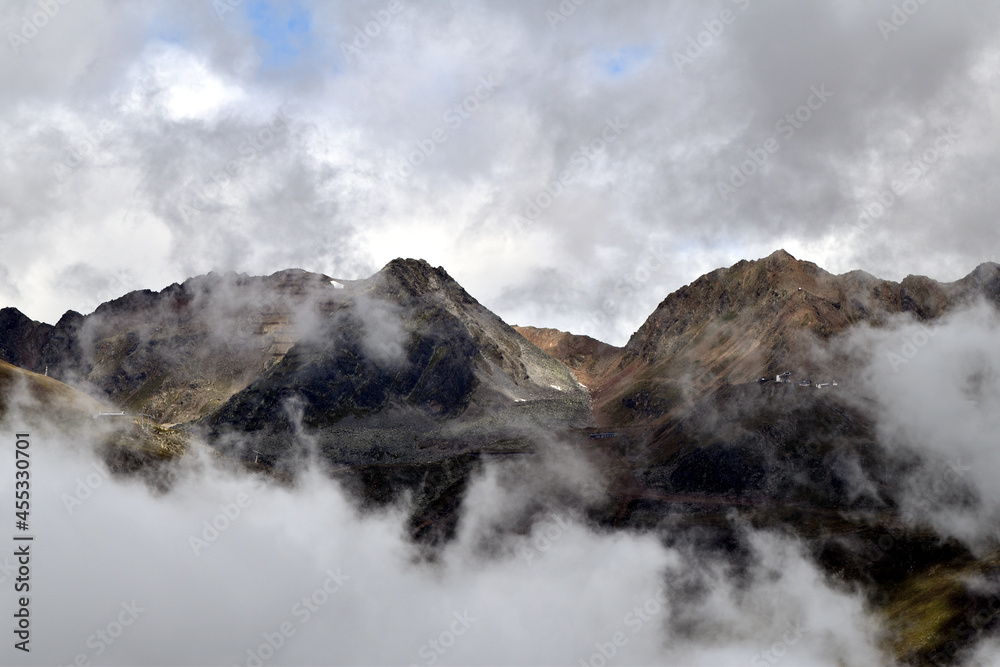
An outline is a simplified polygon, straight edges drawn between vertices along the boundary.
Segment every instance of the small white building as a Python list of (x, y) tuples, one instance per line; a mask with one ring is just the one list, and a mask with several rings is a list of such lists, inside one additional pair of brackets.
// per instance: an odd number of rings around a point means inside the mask
[(780, 374), (775, 377), (775, 382), (780, 383), (789, 383), (792, 381), (792, 377), (793, 373), (791, 371), (787, 371), (781, 374)]

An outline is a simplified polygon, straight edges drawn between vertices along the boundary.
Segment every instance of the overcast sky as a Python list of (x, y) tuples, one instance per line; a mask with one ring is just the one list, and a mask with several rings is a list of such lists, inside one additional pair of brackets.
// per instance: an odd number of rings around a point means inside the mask
[(510, 323), (560, 327), (622, 344), (667, 294), (713, 268), (768, 255), (779, 247), (837, 273), (859, 268), (896, 281), (911, 272), (953, 281), (984, 261), (998, 260), (1000, 191), (992, 185), (1000, 160), (1000, 136), (993, 131), (1000, 91), (1000, 5), (990, 2), (789, 1), (729, 0), (689, 2), (503, 1), (262, 2), (245, 0), (0, 1), (0, 304), (16, 306), (34, 319), (53, 322), (68, 308), (84, 312), (131, 289), (162, 287), (209, 270), (262, 274), (296, 266), (344, 278), (366, 277), (396, 256), (419, 257), (446, 268), (470, 293)]

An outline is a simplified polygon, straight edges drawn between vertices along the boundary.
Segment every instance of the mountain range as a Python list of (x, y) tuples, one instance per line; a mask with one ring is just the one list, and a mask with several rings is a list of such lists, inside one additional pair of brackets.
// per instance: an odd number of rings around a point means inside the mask
[[(851, 386), (852, 360), (816, 351), (859, 324), (877, 328), (903, 316), (928, 324), (975, 302), (1000, 307), (1000, 265), (988, 263), (951, 284), (911, 275), (896, 284), (859, 271), (835, 275), (780, 250), (765, 258), (718, 269), (667, 295), (622, 348), (561, 330), (509, 325), (466, 292), (444, 269), (416, 259), (396, 259), (367, 279), (349, 280), (293, 269), (263, 277), (210, 273), (163, 289), (130, 292), (84, 315), (70, 310), (54, 325), (37, 322), (12, 307), (0, 310), (0, 390), (21, 383), (61, 415), (124, 411), (126, 427), (109, 430), (107, 458), (122, 475), (157, 467), (203, 442), (240, 465), (293, 476), (304, 459), (319, 461), (369, 503), (382, 504), (412, 493), (414, 538), (431, 542), (450, 539), (468, 480), (490, 459), (530, 460), (552, 441), (571, 447), (607, 475), (607, 501), (585, 509), (598, 524), (648, 529), (697, 529), (703, 539), (729, 545), (733, 531), (724, 517), (735, 508), (756, 525), (787, 527), (802, 537), (827, 571), (870, 592), (898, 625), (897, 652), (906, 661), (926, 660), (955, 636), (963, 617), (983, 601), (960, 582), (971, 572), (994, 566), (995, 556), (974, 555), (956, 541), (942, 541), (926, 529), (902, 524), (894, 500), (905, 463), (880, 446), (868, 399)], [(889, 527), (898, 528), (892, 558), (873, 563), (860, 557), (860, 546)], [(774, 381), (785, 370), (814, 382), (843, 380), (818, 390)], [(930, 581), (940, 588), (940, 603), (931, 615), (919, 590)], [(854, 467), (868, 471), (868, 490), (859, 490)]]

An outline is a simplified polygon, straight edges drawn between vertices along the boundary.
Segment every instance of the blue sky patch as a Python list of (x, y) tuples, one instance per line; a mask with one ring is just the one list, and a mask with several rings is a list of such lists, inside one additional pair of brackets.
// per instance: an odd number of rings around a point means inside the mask
[(654, 50), (651, 45), (644, 46), (625, 46), (613, 51), (605, 51), (598, 54), (599, 62), (606, 73), (612, 76), (625, 76), (639, 64), (649, 59), (652, 55)]
[(286, 67), (295, 64), (310, 45), (311, 27), (311, 18), (307, 10), (297, 3), (285, 4), (274, 4), (257, 0), (248, 4), (246, 11), (253, 28), (253, 33), (263, 43), (262, 54), (265, 66), (276, 67)]

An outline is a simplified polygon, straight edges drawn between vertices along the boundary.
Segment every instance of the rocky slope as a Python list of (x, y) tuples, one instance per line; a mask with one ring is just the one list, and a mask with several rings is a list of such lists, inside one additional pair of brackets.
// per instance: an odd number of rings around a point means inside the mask
[(837, 276), (779, 250), (768, 257), (715, 270), (666, 297), (622, 349), (555, 329), (511, 328), (477, 302), (443, 271), (418, 260), (395, 260), (368, 280), (346, 281), (293, 269), (265, 277), (208, 274), (157, 291), (137, 291), (105, 304), (88, 316), (69, 311), (54, 325), (34, 322), (11, 307), (0, 310), (0, 357), (17, 366), (66, 381), (111, 404), (169, 423), (197, 422), (215, 439), (251, 436), (268, 457), (306, 431), (325, 431), (318, 446), (332, 456), (378, 461), (411, 456), (422, 458), (502, 441), (517, 450), (520, 434), (530, 425), (560, 429), (588, 426), (641, 428), (649, 439), (684, 417), (691, 405), (721, 387), (794, 368), (802, 375), (831, 379), (838, 369), (817, 367), (811, 354), (815, 345), (861, 321), (876, 326), (903, 312), (928, 321), (978, 297), (1000, 304), (1000, 266), (987, 263), (953, 284), (913, 275), (896, 284), (856, 271)]
[(61, 379), (132, 412), (150, 414), (160, 422), (185, 422), (210, 412), (283, 357), (298, 335), (298, 329), (329, 306), (337, 293), (326, 277), (292, 269), (266, 277), (209, 274), (169, 286), (160, 292), (136, 291), (102, 305), (87, 317), (70, 310), (55, 325), (33, 322), (14, 308), (0, 310), (0, 357), (20, 367)]
[[(302, 456), (317, 456), (338, 468), (333, 473), (369, 503), (385, 503), (411, 493), (413, 535), (426, 543), (451, 536), (470, 477), (490, 459), (514, 460), (527, 472), (546, 439), (557, 439), (605, 473), (607, 500), (587, 508), (587, 517), (602, 525), (654, 530), (666, 542), (699, 543), (739, 563), (742, 523), (796, 533), (829, 575), (866, 593), (896, 628), (897, 655), (914, 665), (937, 659), (944, 647), (970, 645), (962, 630), (988, 600), (967, 581), (998, 576), (1000, 559), (990, 552), (976, 553), (900, 517), (895, 498), (914, 460), (881, 446), (870, 401), (845, 383), (832, 392), (755, 381), (789, 369), (820, 380), (838, 377), (834, 359), (812, 355), (815, 348), (859, 322), (879, 327), (902, 313), (930, 321), (979, 298), (1000, 306), (1000, 266), (986, 263), (953, 284), (913, 275), (896, 284), (856, 271), (836, 276), (780, 250), (766, 258), (716, 270), (667, 296), (623, 348), (557, 330), (509, 326), (480, 304), (444, 271), (419, 260), (396, 259), (367, 280), (343, 281), (292, 269), (266, 277), (209, 274), (157, 292), (132, 292), (85, 316), (69, 311), (55, 326), (34, 322), (14, 309), (0, 309), (0, 357), (24, 369), (0, 361), (0, 411), (27, 396), (36, 416), (57, 415), (95, 426), (86, 413), (104, 403), (182, 426), (138, 431), (130, 420), (108, 431), (106, 459), (117, 471), (156, 471), (154, 484), (170, 478), (157, 467), (185, 451), (187, 434), (200, 435), (243, 465), (272, 470), (294, 465)], [(948, 490), (957, 507), (976, 501), (960, 483)]]
[(99, 447), (98, 452), (113, 473), (136, 473), (146, 478), (159, 489), (170, 476), (161, 474), (164, 465), (182, 455), (190, 447), (189, 439), (180, 433), (160, 428), (146, 420), (125, 414), (58, 380), (16, 367), (0, 360), (0, 421), (9, 432), (31, 432), (44, 442), (59, 438), (73, 447), (95, 442)]
[(514, 329), (539, 348), (568, 367), (579, 382), (588, 387), (597, 382), (611, 370), (613, 364), (618, 361), (621, 349), (585, 335), (578, 335), (549, 328), (541, 328), (514, 325)]
[[(609, 364), (606, 350), (595, 357), (606, 371), (591, 379), (598, 423), (615, 426), (655, 423), (693, 397), (700, 397), (726, 383), (746, 382), (761, 376), (772, 378), (785, 370), (797, 370), (800, 377), (813, 377), (817, 372), (825, 378), (840, 369), (819, 367), (814, 361), (814, 346), (860, 322), (880, 327), (894, 314), (911, 313), (920, 320), (931, 320), (978, 298), (1000, 305), (1000, 264), (983, 264), (967, 277), (952, 283), (941, 283), (922, 276), (909, 276), (899, 283), (879, 279), (858, 270), (836, 276), (809, 262), (798, 260), (782, 249), (761, 260), (740, 262), (728, 268), (717, 269), (666, 297), (624, 346), (618, 358)], [(578, 363), (588, 369), (593, 362), (585, 356)]]
[(557, 430), (590, 425), (589, 398), (563, 364), (549, 357), (476, 301), (443, 270), (420, 260), (395, 260), (374, 276), (343, 289), (335, 308), (317, 321), (315, 330), (298, 341), (281, 360), (201, 422), (214, 441), (248, 444), (258, 455), (274, 461), (294, 443), (309, 443), (333, 461), (355, 464), (388, 461), (431, 460), (472, 450), (524, 448), (516, 441), (536, 429)]
[(101, 403), (90, 396), (54, 379), (15, 366), (0, 360), (0, 421), (10, 418), (24, 421), (23, 426), (13, 425), (16, 429), (34, 426), (46, 420), (58, 423), (67, 421), (77, 423), (91, 419), (93, 414), (111, 410), (108, 406)]

